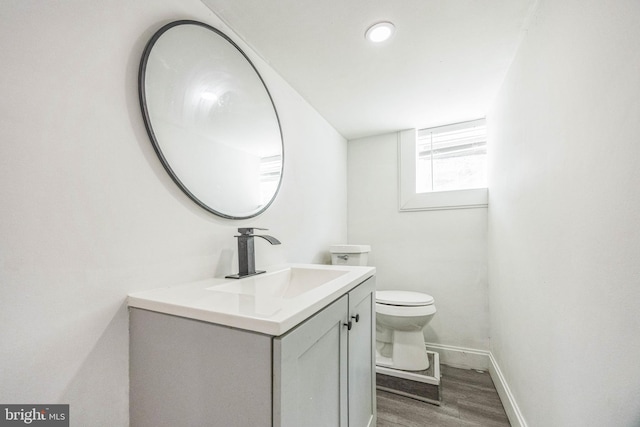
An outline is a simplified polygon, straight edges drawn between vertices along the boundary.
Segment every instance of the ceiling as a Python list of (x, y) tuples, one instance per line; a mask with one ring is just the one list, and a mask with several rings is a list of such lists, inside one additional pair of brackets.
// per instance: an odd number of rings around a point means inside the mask
[[(261, 56), (347, 140), (409, 128), (423, 128), (484, 117), (503, 80), (537, 0), (201, 0)], [(367, 28), (378, 21), (392, 21), (397, 28), (393, 38), (379, 45), (370, 44), (363, 36)]]

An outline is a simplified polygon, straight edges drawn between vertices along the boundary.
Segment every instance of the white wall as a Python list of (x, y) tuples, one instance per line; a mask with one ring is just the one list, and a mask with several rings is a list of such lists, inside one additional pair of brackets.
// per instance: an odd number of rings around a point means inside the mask
[(125, 300), (127, 293), (236, 271), (234, 234), (237, 226), (264, 226), (284, 243), (276, 248), (261, 240), (257, 244), (257, 266), (287, 261), (300, 262), (327, 262), (327, 245), (346, 240), (346, 141), (255, 55), (248, 51), (265, 78), (280, 113), (286, 145), (284, 183), (278, 198), (264, 215), (248, 221), (228, 221), (208, 214), (186, 198), (165, 173), (152, 148), (144, 128), (137, 97), (137, 70), (143, 47), (155, 30), (173, 19), (197, 19), (225, 30), (217, 17), (197, 0), (85, 1), (48, 2), (17, 0), (0, 4), (0, 94), (0, 343), (0, 403), (71, 403), (71, 425), (127, 426), (128, 420), (128, 321)]
[[(377, 267), (377, 289), (401, 289), (428, 293), (435, 298), (437, 313), (425, 330), (426, 342), (442, 345), (482, 350), (489, 350), (489, 328), (488, 295), (486, 260), (486, 209), (469, 209), (434, 211), (398, 212), (398, 188), (397, 133), (392, 133), (348, 141), (348, 243), (371, 245), (370, 264)], [(465, 360), (446, 360), (446, 354), (444, 362), (465, 365)]]
[(640, 267), (640, 43), (640, 2), (633, 0), (561, 1), (542, 0), (488, 119), (491, 147), (490, 154), (489, 263), (492, 351), (528, 426), (640, 426)]

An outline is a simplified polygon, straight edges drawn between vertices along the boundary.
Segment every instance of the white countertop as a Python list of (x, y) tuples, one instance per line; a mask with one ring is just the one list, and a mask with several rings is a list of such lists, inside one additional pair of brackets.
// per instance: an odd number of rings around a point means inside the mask
[[(214, 278), (162, 288), (132, 293), (128, 297), (128, 306), (253, 331), (273, 336), (278, 336), (283, 334), (375, 274), (375, 267), (303, 264), (288, 264), (281, 266), (266, 268), (266, 273), (242, 279)], [(295, 277), (290, 281), (293, 285), (283, 285), (284, 277)]]

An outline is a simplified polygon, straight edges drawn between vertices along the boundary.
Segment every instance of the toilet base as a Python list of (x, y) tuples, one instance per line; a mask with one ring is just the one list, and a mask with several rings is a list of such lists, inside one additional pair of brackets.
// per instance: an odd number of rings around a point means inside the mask
[(376, 366), (376, 383), (377, 389), (430, 403), (436, 405), (440, 405), (441, 399), (441, 392), (439, 354), (436, 352), (426, 351), (430, 362), (430, 368), (423, 371), (405, 371), (378, 366)]
[(376, 365), (408, 371), (422, 371), (429, 368), (429, 360), (426, 353), (424, 339), (421, 331), (401, 331), (395, 330), (391, 342), (376, 341)]

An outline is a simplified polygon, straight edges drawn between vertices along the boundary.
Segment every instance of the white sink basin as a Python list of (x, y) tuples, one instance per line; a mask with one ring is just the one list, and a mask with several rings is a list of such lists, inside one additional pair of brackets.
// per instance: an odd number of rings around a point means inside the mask
[(231, 280), (227, 283), (210, 287), (208, 290), (222, 292), (255, 296), (261, 296), (282, 299), (291, 299), (313, 290), (335, 279), (348, 273), (347, 271), (322, 269), (303, 267), (293, 267), (271, 273), (267, 273), (238, 280)]
[(376, 273), (374, 267), (326, 265), (297, 264), (268, 268), (266, 273), (241, 279), (209, 279), (162, 288), (133, 293), (128, 296), (128, 306), (234, 327), (274, 336), (279, 336), (317, 312)]

